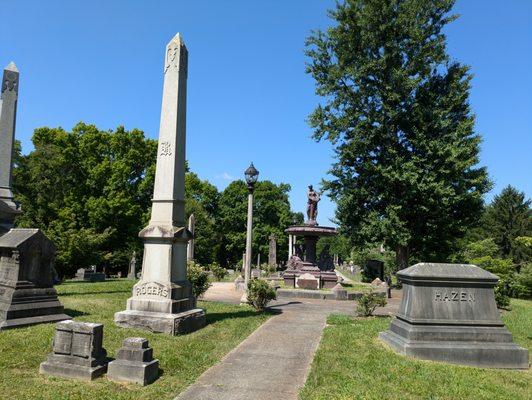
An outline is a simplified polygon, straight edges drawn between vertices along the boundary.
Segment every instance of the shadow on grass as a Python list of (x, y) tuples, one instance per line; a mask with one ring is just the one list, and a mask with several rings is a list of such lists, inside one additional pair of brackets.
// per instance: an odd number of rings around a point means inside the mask
[(65, 307), (64, 312), (65, 314), (73, 318), (86, 315), (90, 315), (88, 313), (72, 309), (66, 308)]
[[(250, 310), (242, 310), (240, 311), (228, 312), (212, 313), (206, 312), (206, 323), (207, 325), (215, 323), (219, 321), (222, 321), (226, 319), (243, 318), (254, 316), (261, 314), (261, 313), (256, 311)], [(273, 310), (267, 309), (262, 313), (268, 315), (273, 315), (278, 313)]]
[(119, 290), (101, 291), (95, 290), (97, 291), (83, 292), (77, 292), (59, 293), (58, 295), (62, 297), (63, 296), (82, 296), (87, 295), (104, 294), (125, 293), (131, 293), (131, 290)]

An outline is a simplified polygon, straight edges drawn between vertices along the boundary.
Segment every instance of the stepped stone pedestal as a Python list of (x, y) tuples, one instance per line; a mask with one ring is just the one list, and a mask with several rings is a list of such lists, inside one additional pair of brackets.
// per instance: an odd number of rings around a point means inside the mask
[(57, 324), (55, 334), (53, 341), (53, 352), (48, 356), (47, 360), (40, 364), (40, 373), (47, 375), (78, 379), (90, 381), (100, 376), (105, 373), (107, 369), (106, 352), (102, 346), (103, 340), (103, 324), (69, 321), (65, 321)]
[(144, 386), (153, 382), (157, 379), (158, 375), (159, 360), (153, 358), (153, 349), (148, 346), (148, 340), (143, 338), (126, 338), (123, 342), (123, 346), (118, 352), (115, 360), (109, 363), (107, 378), (113, 381), (129, 383), (136, 383)]
[(0, 330), (5, 329), (41, 323), (54, 322), (70, 319), (70, 317), (64, 313), (64, 309), (57, 297), (57, 293), (53, 286), (53, 278), (52, 267), (55, 254), (55, 245), (38, 229), (12, 229), (0, 237)]
[(423, 359), (488, 368), (505, 368), (524, 369), (528, 368), (528, 351), (513, 343), (512, 337), (501, 320), (494, 296), (494, 287), (498, 281), (498, 277), (474, 265), (420, 263), (398, 272), (397, 277), (403, 284), (403, 296), (399, 310), (389, 329), (379, 335), (380, 339), (402, 354)]

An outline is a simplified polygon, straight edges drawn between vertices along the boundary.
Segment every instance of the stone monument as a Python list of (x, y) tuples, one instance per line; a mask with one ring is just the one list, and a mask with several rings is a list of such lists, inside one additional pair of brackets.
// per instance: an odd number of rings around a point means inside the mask
[(133, 251), (132, 257), (130, 261), (129, 268), (128, 272), (127, 279), (131, 280), (135, 280), (137, 279), (136, 270), (136, 266), (137, 262), (136, 257), (136, 253), (137, 252)]
[[(310, 184), (307, 196), (308, 200), (307, 207), (307, 215), (308, 219), (306, 223), (301, 225), (295, 225), (288, 227), (285, 231), (292, 239), (290, 244), (294, 247), (288, 251), (292, 255), (287, 262), (287, 268), (283, 274), (283, 278), (285, 285), (293, 287), (302, 287), (297, 281), (302, 274), (311, 274), (317, 279), (318, 283), (316, 289), (328, 288), (332, 288), (338, 283), (338, 277), (334, 271), (334, 267), (330, 263), (319, 265), (316, 254), (316, 247), (319, 237), (337, 235), (336, 229), (332, 227), (325, 227), (319, 226), (316, 220), (318, 211), (317, 206), (320, 199), (320, 194), (315, 191)], [(304, 249), (297, 242), (297, 236), (304, 236)], [(311, 288), (316, 286), (314, 280), (310, 283), (305, 282), (304, 286)]]
[(270, 266), (277, 267), (277, 256), (276, 252), (277, 248), (276, 238), (273, 234), (269, 236), (269, 246), (268, 263)]
[(12, 228), (13, 229), (15, 216), (20, 213), (19, 206), (15, 204), (12, 189), (13, 146), (14, 142), (16, 115), (18, 95), (19, 79), (19, 73), (13, 61), (4, 70), (1, 85), (0, 108), (0, 235), (4, 234)]
[(187, 243), (193, 236), (185, 225), (184, 198), (185, 173), (186, 117), (186, 94), (188, 51), (180, 35), (178, 34), (167, 44), (165, 58), (163, 95), (156, 170), (150, 224), (138, 234), (144, 242), (144, 249), (141, 280), (133, 287), (133, 296), (127, 300), (127, 310), (115, 314), (115, 322), (118, 326), (142, 329), (174, 335), (199, 329), (205, 325), (205, 315), (204, 310), (196, 308), (196, 301), (186, 274), (186, 257)]
[(93, 266), (89, 268), (81, 268), (77, 270), (75, 276), (73, 280), (81, 281), (94, 282), (98, 282), (105, 281), (106, 277), (105, 273), (101, 272), (97, 272), (95, 266)]
[(108, 372), (107, 376), (109, 380), (127, 383), (136, 383), (144, 386), (153, 382), (157, 379), (158, 375), (159, 360), (153, 358), (153, 349), (148, 346), (148, 339), (134, 337), (123, 340), (123, 346), (119, 349), (115, 360), (108, 364)]
[(54, 322), (70, 319), (70, 317), (64, 313), (64, 309), (57, 297), (57, 293), (53, 286), (53, 264), (56, 250), (54, 245), (39, 229), (12, 229), (0, 237), (0, 330), (4, 329), (41, 323)]
[(100, 376), (106, 372), (107, 368), (106, 350), (102, 347), (103, 341), (103, 325), (92, 323), (72, 321), (65, 321), (57, 324), (55, 334), (53, 341), (53, 352), (47, 356), (47, 360), (40, 364), (40, 373), (48, 375), (86, 380), (90, 381)]
[(194, 259), (194, 248), (195, 242), (194, 238), (195, 230), (195, 218), (194, 214), (191, 214), (188, 221), (188, 228), (191, 234), (192, 234), (192, 237), (189, 241), (187, 247), (187, 261), (193, 261)]
[(501, 320), (494, 296), (494, 287), (498, 281), (498, 277), (474, 265), (456, 264), (419, 263), (397, 273), (397, 277), (403, 284), (403, 295), (399, 310), (389, 329), (379, 335), (380, 339), (402, 354), (423, 359), (490, 368), (511, 368), (524, 369), (528, 368), (528, 350), (518, 346), (512, 342), (512, 337)]

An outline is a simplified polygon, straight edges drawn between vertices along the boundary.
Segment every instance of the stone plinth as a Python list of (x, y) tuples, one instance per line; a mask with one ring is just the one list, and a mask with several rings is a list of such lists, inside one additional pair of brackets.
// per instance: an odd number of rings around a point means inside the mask
[(157, 379), (158, 375), (159, 360), (153, 358), (153, 350), (148, 345), (148, 340), (143, 338), (126, 338), (123, 342), (123, 346), (119, 350), (115, 360), (109, 363), (107, 378), (113, 381), (128, 383), (135, 383), (144, 386), (153, 382)]
[(92, 270), (92, 269), (81, 268), (76, 271), (76, 276), (75, 274), (74, 280), (92, 282), (96, 282), (105, 281), (106, 278), (105, 273), (99, 273)]
[(319, 277), (316, 277), (308, 272), (296, 277), (295, 285), (297, 288), (304, 289), (310, 289), (315, 290), (319, 289), (320, 285)]
[(5, 329), (41, 323), (54, 322), (70, 319), (70, 317), (64, 313), (64, 309), (57, 297), (57, 293), (53, 286), (53, 275), (52, 268), (56, 250), (54, 245), (39, 229), (12, 229), (0, 238), (0, 329)]
[(490, 368), (528, 368), (528, 350), (521, 348), (512, 342), (512, 337), (501, 320), (494, 296), (494, 287), (498, 281), (498, 277), (474, 265), (420, 263), (397, 273), (398, 278), (403, 284), (403, 296), (399, 310), (388, 331), (382, 332), (378, 337), (399, 353), (423, 359)]
[(53, 341), (53, 352), (48, 357), (46, 361), (40, 364), (40, 373), (48, 375), (85, 380), (90, 381), (104, 374), (107, 369), (106, 358), (106, 350), (102, 347), (103, 339), (103, 325), (101, 324), (70, 321), (65, 321), (57, 324), (55, 334)]

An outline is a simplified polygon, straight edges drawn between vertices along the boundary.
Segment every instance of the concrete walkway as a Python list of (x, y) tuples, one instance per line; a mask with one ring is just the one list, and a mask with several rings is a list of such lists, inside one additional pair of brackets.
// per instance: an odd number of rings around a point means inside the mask
[[(175, 399), (180, 400), (296, 400), (300, 389), (304, 384), (329, 314), (335, 313), (354, 314), (356, 305), (352, 301), (314, 300), (284, 300), (273, 302), (271, 308), (281, 313), (272, 317), (215, 365), (202, 374), (194, 384), (190, 386)], [(238, 303), (242, 294), (235, 291), (231, 283), (215, 283), (206, 294), (204, 300)], [(380, 313), (388, 315), (394, 313), (397, 308), (395, 300), (387, 307), (382, 309)]]

